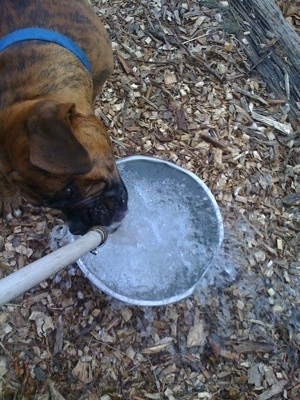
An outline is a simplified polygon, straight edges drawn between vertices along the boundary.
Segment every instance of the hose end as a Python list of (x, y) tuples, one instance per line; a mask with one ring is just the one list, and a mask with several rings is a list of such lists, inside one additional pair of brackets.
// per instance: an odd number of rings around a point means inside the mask
[(105, 228), (101, 226), (95, 226), (88, 230), (90, 231), (94, 231), (98, 232), (101, 236), (101, 240), (99, 246), (97, 247), (100, 247), (104, 245), (108, 237), (108, 234)]

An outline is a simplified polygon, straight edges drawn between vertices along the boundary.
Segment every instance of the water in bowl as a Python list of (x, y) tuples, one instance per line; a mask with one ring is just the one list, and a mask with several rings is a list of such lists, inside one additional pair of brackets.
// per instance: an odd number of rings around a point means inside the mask
[(215, 205), (204, 187), (180, 170), (171, 168), (168, 163), (158, 163), (150, 167), (151, 173), (147, 172), (150, 166), (146, 161), (135, 166), (130, 163), (119, 164), (119, 169), (129, 193), (129, 211), (117, 231), (109, 235), (107, 243), (96, 252), (85, 255), (78, 263), (90, 280), (105, 292), (129, 303), (146, 305), (148, 301), (152, 304), (156, 301), (161, 304), (168, 303), (187, 294), (199, 280), (211, 262), (220, 244), (219, 232), (220, 228), (220, 221), (216, 215)]

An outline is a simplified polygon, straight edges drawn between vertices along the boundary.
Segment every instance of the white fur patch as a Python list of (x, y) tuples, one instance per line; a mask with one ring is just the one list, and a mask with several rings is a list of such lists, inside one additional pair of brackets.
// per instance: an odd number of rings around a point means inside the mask
[(16, 210), (14, 210), (14, 215), (16, 218), (21, 217), (22, 213), (22, 212), (19, 208)]
[(5, 219), (7, 222), (13, 220), (13, 216), (12, 213), (10, 213), (6, 215), (5, 218)]
[(13, 213), (15, 217), (20, 217), (22, 215), (22, 211), (19, 209), (16, 210), (15, 209)]

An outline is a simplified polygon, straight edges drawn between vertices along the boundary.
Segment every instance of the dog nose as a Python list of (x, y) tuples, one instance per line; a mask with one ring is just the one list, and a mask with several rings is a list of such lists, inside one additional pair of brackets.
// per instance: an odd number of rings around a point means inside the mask
[(118, 198), (123, 205), (127, 210), (128, 194), (125, 184), (121, 178), (117, 181), (113, 181), (111, 185), (107, 190), (104, 195), (105, 198)]

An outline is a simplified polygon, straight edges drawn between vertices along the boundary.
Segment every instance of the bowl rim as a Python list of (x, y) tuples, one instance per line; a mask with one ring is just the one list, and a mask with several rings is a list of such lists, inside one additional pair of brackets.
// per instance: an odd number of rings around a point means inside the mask
[[(142, 306), (161, 306), (177, 302), (193, 294), (198, 284), (209, 267), (209, 265), (198, 282), (197, 282), (190, 288), (184, 292), (161, 300), (143, 300), (133, 299), (115, 292), (104, 284), (100, 279), (93, 274), (91, 272), (82, 260), (81, 257), (77, 262), (78, 266), (87, 278), (99, 289), (108, 295), (127, 304)], [(220, 250), (224, 237), (224, 229), (222, 216), (218, 205), (208, 186), (194, 173), (172, 162), (155, 157), (140, 155), (135, 155), (118, 159), (116, 162), (118, 166), (125, 163), (133, 161), (148, 161), (151, 163), (155, 163), (164, 164), (185, 174), (188, 175), (198, 183), (203, 188), (213, 205), (218, 225), (218, 229), (219, 239), (215, 249), (216, 250)], [(210, 264), (212, 264), (218, 251), (215, 251)]]

